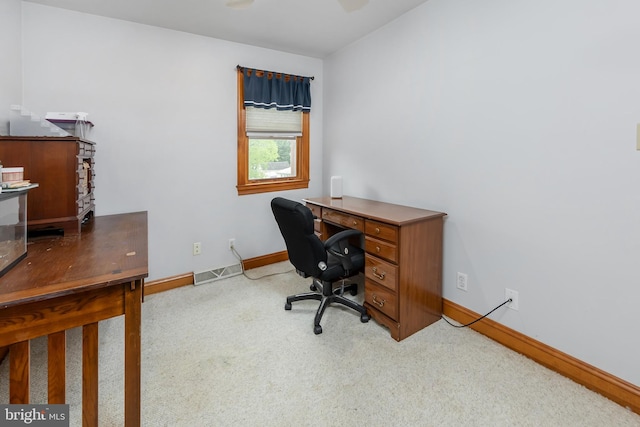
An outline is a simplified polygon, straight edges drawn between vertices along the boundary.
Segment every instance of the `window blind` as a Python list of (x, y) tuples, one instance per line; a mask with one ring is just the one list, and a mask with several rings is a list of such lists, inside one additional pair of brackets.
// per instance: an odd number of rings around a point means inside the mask
[(246, 107), (246, 134), (250, 137), (293, 137), (302, 135), (302, 111), (284, 111), (273, 109), (267, 109), (251, 107)]

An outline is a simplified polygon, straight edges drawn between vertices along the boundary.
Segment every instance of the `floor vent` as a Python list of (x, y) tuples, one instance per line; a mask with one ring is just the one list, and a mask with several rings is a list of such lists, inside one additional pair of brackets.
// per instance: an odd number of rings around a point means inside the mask
[(241, 264), (235, 264), (228, 266), (194, 273), (194, 285), (199, 285), (223, 279), (229, 277), (237, 275), (242, 274)]

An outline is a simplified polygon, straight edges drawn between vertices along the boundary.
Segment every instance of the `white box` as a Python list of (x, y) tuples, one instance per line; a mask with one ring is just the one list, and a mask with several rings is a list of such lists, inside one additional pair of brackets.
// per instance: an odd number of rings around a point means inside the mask
[(331, 179), (331, 183), (330, 194), (331, 198), (342, 198), (343, 193), (342, 184), (342, 177), (340, 176), (332, 176)]
[(50, 120), (72, 121), (76, 121), (80, 120), (83, 121), (87, 121), (88, 113), (82, 112), (47, 112), (45, 118), (45, 119)]
[(47, 121), (55, 125), (74, 136), (84, 139), (88, 139), (90, 131), (93, 125), (88, 119), (88, 113), (82, 112), (48, 112), (45, 117)]
[(0, 182), (18, 182), (24, 180), (24, 167), (4, 167), (1, 169), (2, 173), (2, 178)]

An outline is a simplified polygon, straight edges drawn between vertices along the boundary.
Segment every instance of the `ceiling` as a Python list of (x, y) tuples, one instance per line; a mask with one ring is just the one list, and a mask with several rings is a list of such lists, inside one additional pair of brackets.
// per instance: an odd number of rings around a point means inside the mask
[(241, 10), (226, 7), (226, 0), (22, 0), (27, 2), (56, 7), (170, 29), (307, 56), (322, 58), (346, 46), (388, 23), (428, 0), (370, 0), (363, 8), (350, 12), (345, 11), (338, 0), (257, 0), (248, 8)]

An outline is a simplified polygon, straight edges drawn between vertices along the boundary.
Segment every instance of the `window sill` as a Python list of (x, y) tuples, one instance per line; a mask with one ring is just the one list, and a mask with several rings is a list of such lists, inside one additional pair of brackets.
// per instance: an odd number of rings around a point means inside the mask
[(237, 185), (238, 195), (245, 195), (279, 191), (308, 188), (309, 180), (288, 180), (284, 181), (264, 181)]

